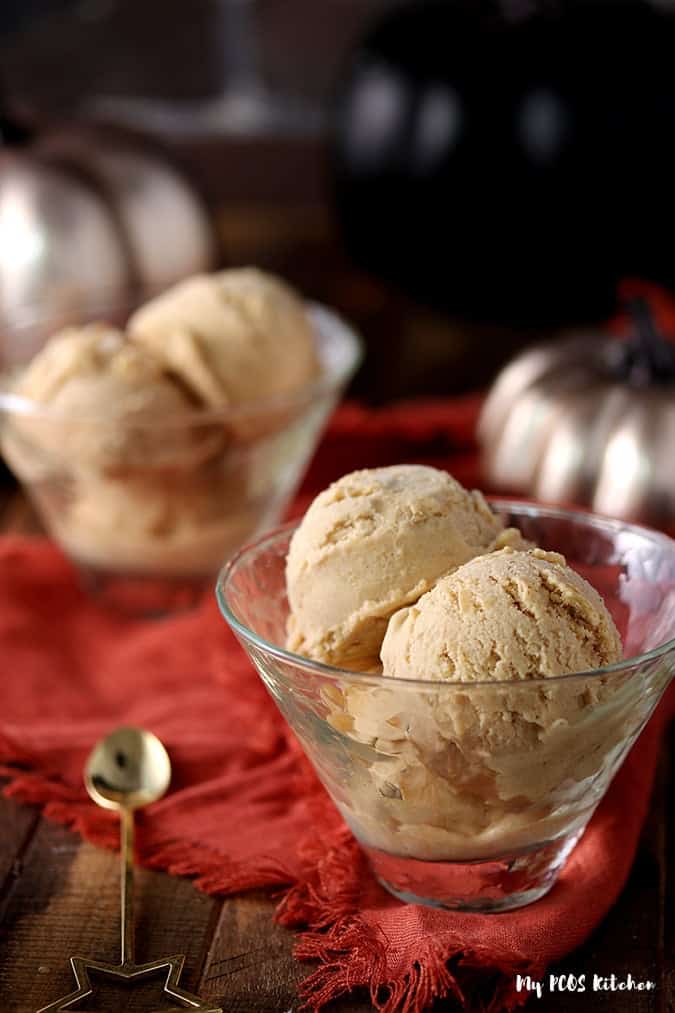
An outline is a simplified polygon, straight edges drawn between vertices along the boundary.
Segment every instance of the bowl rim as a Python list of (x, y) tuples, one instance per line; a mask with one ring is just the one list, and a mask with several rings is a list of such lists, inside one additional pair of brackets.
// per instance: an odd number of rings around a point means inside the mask
[[(258, 398), (234, 405), (218, 407), (194, 407), (171, 417), (154, 418), (131, 415), (127, 420), (123, 414), (117, 416), (113, 413), (71, 414), (6, 390), (0, 390), (0, 415), (52, 420), (67, 423), (74, 420), (108, 425), (113, 418), (116, 425), (129, 425), (136, 429), (148, 430), (181, 428), (187, 425), (212, 423), (227, 420), (244, 420), (279, 412), (295, 410), (345, 386), (359, 368), (364, 358), (365, 348), (362, 336), (338, 311), (319, 302), (305, 301), (304, 305), (315, 332), (330, 342), (340, 341), (346, 353), (343, 363), (324, 366), (318, 376), (294, 390), (269, 397)], [(84, 323), (62, 324), (54, 333), (74, 327), (108, 322), (103, 317), (97, 318), (95, 314), (93, 318)], [(116, 324), (108, 324), (112, 329), (121, 330)]]
[[(286, 523), (241, 546), (223, 565), (216, 580), (215, 595), (221, 614), (238, 638), (279, 660), (310, 671), (319, 676), (335, 681), (350, 681), (357, 685), (379, 685), (425, 689), (452, 688), (470, 692), (479, 687), (539, 687), (579, 680), (588, 680), (623, 671), (634, 669), (657, 660), (675, 649), (675, 636), (649, 651), (600, 668), (551, 676), (542, 676), (520, 681), (491, 679), (465, 683), (458, 680), (431, 680), (396, 678), (371, 672), (357, 672), (310, 659), (271, 642), (253, 631), (235, 616), (227, 601), (226, 589), (229, 578), (244, 557), (294, 531), (301, 524), (299, 519)], [(675, 550), (675, 541), (663, 533), (647, 527), (581, 509), (539, 504), (531, 500), (495, 497), (489, 497), (488, 502), (493, 508), (527, 516), (545, 516), (552, 519), (573, 520), (604, 530), (611, 529), (616, 533), (629, 532)]]

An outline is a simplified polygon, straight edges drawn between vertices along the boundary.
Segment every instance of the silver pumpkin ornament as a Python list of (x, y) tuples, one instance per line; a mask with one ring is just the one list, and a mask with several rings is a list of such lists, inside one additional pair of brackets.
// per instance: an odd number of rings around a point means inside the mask
[(183, 277), (209, 269), (214, 265), (215, 241), (204, 207), (191, 186), (173, 166), (144, 143), (102, 133), (94, 128), (78, 127), (32, 138), (20, 133), (18, 142), (0, 147), (0, 318), (3, 328), (2, 366), (11, 365), (16, 350), (11, 345), (23, 341), (19, 332), (38, 318), (46, 327), (59, 325), (73, 316), (85, 317), (130, 307), (140, 296), (168, 286)]
[(636, 333), (628, 342), (597, 335), (583, 335), (526, 350), (505, 367), (492, 386), (481, 413), (478, 430), (484, 480), (492, 489), (525, 495), (546, 502), (577, 504), (617, 518), (640, 521), (666, 528), (675, 527), (675, 356), (672, 346), (656, 330), (645, 302), (636, 299), (631, 306)]
[(52, 131), (39, 140), (36, 150), (42, 158), (76, 175), (84, 176), (111, 211), (121, 235), (131, 270), (138, 283), (147, 290), (162, 288), (182, 278), (213, 266), (215, 243), (205, 208), (187, 179), (148, 141), (131, 140), (123, 134), (91, 126)]
[(60, 169), (11, 154), (3, 156), (0, 166), (0, 318), (11, 329), (36, 316), (50, 317), (86, 309), (104, 298), (115, 303), (127, 297), (132, 277), (123, 242), (110, 210), (98, 195)]

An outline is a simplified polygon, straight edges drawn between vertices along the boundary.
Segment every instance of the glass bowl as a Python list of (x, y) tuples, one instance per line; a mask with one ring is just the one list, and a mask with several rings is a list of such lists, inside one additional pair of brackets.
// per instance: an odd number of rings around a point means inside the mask
[[(196, 409), (176, 415), (149, 419), (105, 413), (78, 418), (8, 393), (0, 394), (0, 440), (5, 459), (25, 487), (47, 531), (77, 566), (87, 586), (109, 603), (133, 613), (161, 613), (191, 604), (233, 551), (256, 534), (277, 524), (299, 483), (325, 423), (361, 359), (361, 343), (350, 327), (328, 308), (311, 303), (306, 308), (315, 330), (317, 354), (322, 367), (319, 377), (294, 393), (220, 410)], [(6, 357), (16, 366), (23, 346), (29, 359), (39, 346), (38, 329), (32, 323), (22, 346), (15, 333)], [(119, 313), (103, 312), (97, 317), (119, 323)]]
[(300, 741), (332, 799), (363, 848), (380, 883), (402, 900), (476, 912), (499, 912), (527, 904), (546, 894), (675, 672), (675, 542), (650, 530), (587, 514), (509, 501), (491, 503), (506, 523), (520, 528), (525, 537), (543, 548), (563, 552), (570, 564), (601, 592), (621, 633), (626, 660), (598, 670), (518, 682), (494, 681), (486, 670), (484, 682), (470, 683), (391, 679), (375, 674), (359, 674), (311, 661), (284, 649), (288, 605), (285, 587), (285, 560), (294, 526), (288, 526), (242, 549), (223, 570), (216, 585), (219, 606)]

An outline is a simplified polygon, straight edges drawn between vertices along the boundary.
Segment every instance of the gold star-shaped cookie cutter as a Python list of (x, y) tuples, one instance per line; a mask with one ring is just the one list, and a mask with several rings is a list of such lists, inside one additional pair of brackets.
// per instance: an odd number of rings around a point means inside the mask
[[(85, 782), (88, 792), (97, 804), (119, 812), (121, 823), (120, 875), (121, 915), (120, 935), (121, 951), (120, 964), (114, 964), (72, 956), (70, 960), (76, 986), (74, 991), (40, 1009), (36, 1013), (65, 1013), (96, 992), (90, 978), (90, 971), (130, 984), (166, 970), (162, 995), (184, 1008), (210, 1013), (224, 1013), (221, 1009), (180, 988), (179, 981), (185, 956), (173, 956), (142, 964), (134, 963), (135, 935), (133, 907), (134, 810), (159, 799), (168, 788), (171, 771), (169, 758), (162, 744), (152, 733), (136, 728), (119, 728), (95, 747), (88, 760), (85, 772)], [(76, 1013), (93, 1013), (80, 1006)], [(148, 1013), (164, 1013), (160, 1008)]]

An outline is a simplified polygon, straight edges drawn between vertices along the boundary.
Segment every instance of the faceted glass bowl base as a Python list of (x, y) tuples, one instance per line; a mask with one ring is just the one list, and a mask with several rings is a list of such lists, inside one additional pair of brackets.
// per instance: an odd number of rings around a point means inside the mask
[(497, 913), (515, 909), (531, 903), (544, 896), (554, 884), (564, 863), (583, 831), (554, 841), (534, 849), (493, 859), (464, 862), (423, 861), (412, 858), (396, 856), (362, 845), (377, 879), (386, 890), (404, 902), (451, 910), (479, 913)]
[(77, 563), (81, 585), (98, 604), (120, 614), (137, 618), (156, 618), (194, 608), (202, 599), (210, 584), (209, 579), (200, 577), (190, 578), (150, 577), (137, 574), (122, 574)]

